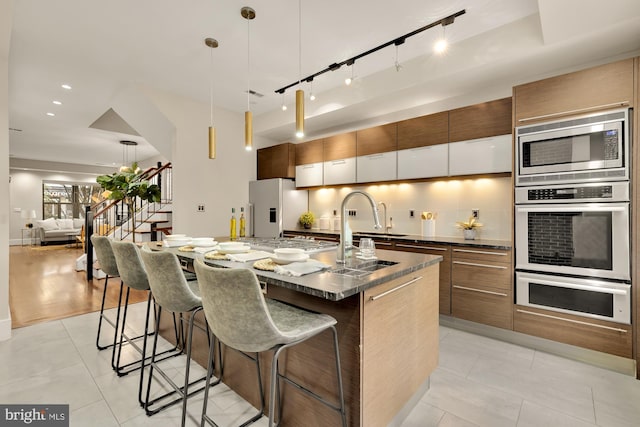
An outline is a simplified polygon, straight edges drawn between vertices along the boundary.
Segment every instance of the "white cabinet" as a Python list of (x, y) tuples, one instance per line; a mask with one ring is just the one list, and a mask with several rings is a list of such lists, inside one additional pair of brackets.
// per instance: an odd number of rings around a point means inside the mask
[(324, 175), (324, 185), (351, 184), (356, 182), (356, 157), (336, 160), (325, 161), (323, 165)]
[(398, 179), (406, 179), (425, 178), (445, 176), (449, 175), (448, 166), (449, 144), (437, 144), (433, 145), (401, 150), (397, 152), (398, 160), (398, 169), (397, 171)]
[(397, 151), (393, 151), (389, 152), (379, 153), (363, 156), (357, 156), (357, 182), (360, 183), (382, 181), (397, 180), (397, 175), (396, 171), (397, 167)]
[(319, 162), (317, 163), (308, 164), (300, 165), (296, 166), (296, 187), (300, 187), (319, 186), (323, 185), (323, 162)]
[(462, 175), (507, 172), (511, 172), (512, 166), (512, 138), (511, 134), (451, 143), (449, 145), (449, 175), (453, 176)]

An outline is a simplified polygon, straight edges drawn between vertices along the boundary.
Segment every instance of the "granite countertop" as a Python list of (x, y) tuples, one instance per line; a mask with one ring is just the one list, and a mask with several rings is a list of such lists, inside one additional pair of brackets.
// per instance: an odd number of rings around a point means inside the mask
[[(397, 242), (411, 243), (442, 244), (449, 244), (455, 246), (469, 246), (481, 248), (508, 250), (512, 249), (512, 242), (509, 240), (485, 239), (466, 240), (461, 237), (444, 236), (440, 237), (426, 237), (419, 235), (408, 234), (394, 235), (389, 235), (379, 234), (375, 232), (365, 232), (353, 231), (353, 237), (374, 237), (378, 240), (385, 240)], [(297, 229), (293, 230), (285, 230), (285, 233), (290, 232), (300, 233), (320, 236), (324, 235), (329, 236), (339, 236), (339, 232), (335, 231), (311, 229), (312, 230), (302, 229)]]
[[(229, 268), (250, 268), (255, 272), (261, 282), (265, 282), (269, 286), (279, 286), (333, 301), (337, 301), (359, 293), (365, 290), (390, 281), (442, 261), (441, 256), (396, 251), (378, 250), (376, 255), (379, 260), (390, 261), (397, 263), (374, 271), (361, 277), (355, 277), (336, 273), (326, 270), (298, 277), (287, 276), (268, 271), (259, 270), (252, 267), (253, 262), (242, 263), (230, 261), (206, 260), (206, 264)], [(345, 265), (336, 265), (336, 251), (326, 251), (312, 254), (311, 258), (330, 265), (332, 269), (338, 267), (357, 268), (365, 262), (351, 257)], [(176, 248), (166, 248), (154, 243), (150, 243), (151, 248), (169, 251), (176, 254), (179, 258), (189, 260), (204, 259), (204, 255), (194, 252), (183, 252)]]

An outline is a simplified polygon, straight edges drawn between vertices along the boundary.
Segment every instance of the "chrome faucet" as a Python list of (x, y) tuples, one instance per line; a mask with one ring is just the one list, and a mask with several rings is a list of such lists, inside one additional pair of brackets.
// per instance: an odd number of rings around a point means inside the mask
[(375, 223), (373, 228), (378, 229), (383, 228), (380, 224), (378, 211), (376, 203), (372, 196), (368, 193), (360, 190), (355, 190), (345, 196), (342, 202), (341, 207), (342, 214), (341, 218), (340, 241), (336, 258), (337, 263), (346, 263), (346, 249), (345, 232), (347, 224), (347, 219), (346, 202), (352, 197), (357, 194), (361, 194), (369, 200), (373, 213)]
[(377, 204), (381, 205), (384, 209), (384, 227), (385, 233), (389, 234), (389, 230), (393, 228), (392, 217), (389, 218), (389, 222), (387, 222), (387, 207), (385, 203), (384, 202), (380, 202)]

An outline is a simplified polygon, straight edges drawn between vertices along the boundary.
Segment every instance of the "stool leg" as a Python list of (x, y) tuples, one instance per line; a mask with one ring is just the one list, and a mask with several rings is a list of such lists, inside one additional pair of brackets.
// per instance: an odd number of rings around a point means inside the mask
[[(147, 387), (145, 400), (144, 404), (144, 408), (147, 415), (151, 414), (149, 410), (148, 411), (150, 396), (150, 392), (152, 383), (153, 375), (153, 371), (155, 362), (155, 358), (159, 333), (154, 334), (154, 339), (152, 349), (151, 359), (149, 365), (149, 371)], [(156, 320), (156, 325), (160, 324), (162, 309), (159, 305), (157, 309)]]
[[(126, 375), (123, 373), (121, 373), (120, 367), (121, 351), (123, 343), (123, 338), (125, 333), (126, 319), (128, 310), (128, 306), (130, 291), (130, 289), (127, 285), (127, 288), (124, 305), (124, 311), (123, 309), (121, 328), (118, 344), (114, 346), (112, 354), (112, 366), (113, 368), (119, 376)], [(117, 352), (117, 357), (115, 356)]]
[[(141, 358), (142, 364), (140, 371), (141, 374), (140, 377), (138, 395), (138, 399), (141, 406), (143, 406), (144, 402), (142, 397), (144, 370), (146, 358), (146, 351), (148, 335), (147, 333), (149, 325), (150, 310), (151, 308), (152, 296), (151, 292), (149, 292), (147, 304), (144, 333), (143, 341), (143, 345)], [(154, 333), (158, 334), (157, 328), (154, 328)]]
[(193, 336), (193, 329), (195, 316), (197, 312), (202, 310), (202, 308), (199, 308), (191, 312), (189, 321), (188, 325), (187, 342), (186, 367), (185, 365), (185, 378), (183, 392), (182, 412), (181, 425), (183, 427), (185, 426), (187, 407), (189, 381), (189, 377), (191, 361), (192, 340)]
[[(115, 324), (105, 317), (104, 312), (104, 307), (106, 296), (109, 276), (106, 276), (105, 283), (103, 291), (103, 295), (99, 319), (98, 330), (96, 340), (96, 346), (99, 350), (103, 350), (108, 348), (114, 346), (117, 341), (117, 337), (118, 323), (120, 315), (121, 298), (122, 296), (123, 283), (121, 280), (120, 287), (120, 291), (118, 301), (118, 306)], [(115, 329), (114, 339), (112, 343), (105, 346), (100, 345), (100, 336), (103, 319), (112, 325)]]
[(273, 427), (275, 418), (275, 405), (277, 389), (280, 389), (277, 385), (279, 381), (278, 368), (278, 359), (281, 351), (286, 347), (282, 346), (275, 350), (272, 360), (271, 370), (270, 387), (269, 419), (268, 423), (269, 427)]

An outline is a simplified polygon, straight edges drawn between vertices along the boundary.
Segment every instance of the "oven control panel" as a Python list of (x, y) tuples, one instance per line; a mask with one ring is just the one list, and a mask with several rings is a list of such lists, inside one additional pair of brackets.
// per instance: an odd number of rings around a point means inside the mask
[(518, 187), (515, 191), (515, 200), (516, 204), (529, 203), (541, 203), (562, 202), (566, 203), (579, 202), (610, 202), (629, 201), (629, 184), (626, 182), (614, 182), (610, 183), (585, 184), (571, 185), (560, 185), (528, 187)]

